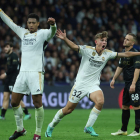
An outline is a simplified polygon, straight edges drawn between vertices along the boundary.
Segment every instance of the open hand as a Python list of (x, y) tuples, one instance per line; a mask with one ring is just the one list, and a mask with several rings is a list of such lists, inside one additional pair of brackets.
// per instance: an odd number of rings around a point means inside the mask
[(64, 34), (59, 28), (56, 33), (56, 36), (61, 39), (64, 40), (66, 37), (66, 31), (64, 29)]

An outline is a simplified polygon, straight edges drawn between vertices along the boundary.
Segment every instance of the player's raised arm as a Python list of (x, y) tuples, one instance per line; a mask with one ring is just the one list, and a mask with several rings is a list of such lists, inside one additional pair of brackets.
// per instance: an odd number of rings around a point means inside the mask
[(45, 40), (49, 41), (55, 34), (57, 29), (56, 22), (55, 24), (55, 19), (53, 18), (48, 18), (48, 19), (47, 23), (50, 24), (50, 29), (46, 29), (44, 33)]
[(139, 56), (140, 54), (140, 52), (121, 52), (123, 53), (118, 53), (118, 56), (116, 57), (128, 57)]
[(0, 7), (0, 16), (3, 21), (4, 23), (5, 21), (5, 25), (6, 23), (8, 27), (9, 26), (21, 39), (22, 34), (27, 30), (23, 28), (19, 26), (18, 26), (13, 22), (11, 18), (6, 15), (2, 10)]
[(79, 51), (79, 46), (74, 43), (67, 38), (66, 35), (66, 31), (64, 29), (64, 33), (59, 29), (58, 28), (56, 35), (57, 37), (65, 41), (66, 44), (72, 49), (76, 51)]

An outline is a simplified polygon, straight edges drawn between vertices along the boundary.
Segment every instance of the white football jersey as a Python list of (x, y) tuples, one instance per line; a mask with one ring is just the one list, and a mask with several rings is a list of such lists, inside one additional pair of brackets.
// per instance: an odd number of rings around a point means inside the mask
[(43, 67), (44, 61), (44, 48), (47, 42), (55, 35), (56, 31), (56, 25), (50, 27), (50, 29), (41, 29), (34, 33), (30, 33), (30, 31), (26, 29), (16, 25), (0, 8), (0, 16), (3, 21), (19, 36), (22, 42), (21, 47), (22, 56), (21, 59), (21, 66), (20, 71), (37, 71), (41, 72), (44, 71), (44, 65)]
[(109, 59), (113, 59), (117, 56), (117, 52), (113, 52), (109, 50), (105, 49), (101, 55), (98, 55), (98, 54), (95, 49), (95, 47), (88, 46), (84, 45), (80, 45), (79, 48), (80, 49), (79, 52), (81, 53), (82, 57), (81, 62), (78, 73), (76, 79), (75, 85), (80, 88), (91, 87), (95, 85), (95, 84), (98, 85), (100, 84), (100, 78), (101, 72), (104, 67), (108, 61)]

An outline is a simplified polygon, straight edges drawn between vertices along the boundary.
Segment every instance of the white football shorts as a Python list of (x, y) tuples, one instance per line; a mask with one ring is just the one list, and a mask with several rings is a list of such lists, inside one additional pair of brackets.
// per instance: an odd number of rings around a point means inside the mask
[(83, 97), (87, 96), (89, 99), (90, 93), (100, 90), (102, 91), (100, 87), (98, 86), (100, 85), (94, 85), (93, 87), (81, 88), (83, 89), (76, 87), (76, 85), (74, 85), (71, 90), (69, 97), (69, 101), (73, 103), (78, 103)]
[(31, 93), (32, 95), (41, 94), (43, 93), (44, 85), (44, 76), (43, 72), (39, 72), (25, 71), (26, 72), (21, 71), (18, 75), (16, 81), (14, 85), (13, 92), (15, 93), (19, 93), (29, 95)]

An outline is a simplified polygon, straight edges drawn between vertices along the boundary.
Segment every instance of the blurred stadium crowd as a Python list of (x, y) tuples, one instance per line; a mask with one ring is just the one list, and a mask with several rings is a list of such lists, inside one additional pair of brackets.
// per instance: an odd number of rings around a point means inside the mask
[[(49, 28), (49, 25), (47, 23), (47, 18), (52, 17), (56, 19), (57, 27), (63, 30), (66, 29), (67, 34), (68, 38), (74, 42), (78, 45), (84, 45), (95, 46), (94, 41), (94, 35), (99, 32), (106, 30), (109, 34), (107, 50), (108, 49), (115, 51), (121, 52), (123, 48), (123, 41), (126, 34), (131, 32), (137, 35), (138, 40), (134, 47), (138, 50), (140, 50), (140, 5), (139, 0), (77, 0), (0, 0), (0, 6), (3, 10), (16, 24), (26, 28), (26, 18), (29, 13), (37, 13), (40, 17), (40, 28)], [(59, 39), (54, 37), (49, 43), (47, 48), (44, 53), (45, 57), (45, 84), (52, 85), (58, 85), (64, 84), (73, 85), (80, 63), (81, 55), (74, 51), (69, 49), (64, 42)], [(6, 69), (6, 56), (3, 50), (3, 47), (6, 42), (13, 42), (14, 46), (14, 50), (20, 58), (21, 54), (21, 46), (20, 48), (21, 41), (17, 35), (6, 25), (5, 25), (0, 18), (0, 74), (4, 73)], [(118, 59), (108, 61), (108, 62), (101, 75), (101, 82), (109, 82), (114, 74), (115, 70), (118, 65)], [(118, 83), (123, 82), (123, 75), (120, 75), (117, 80)]]

